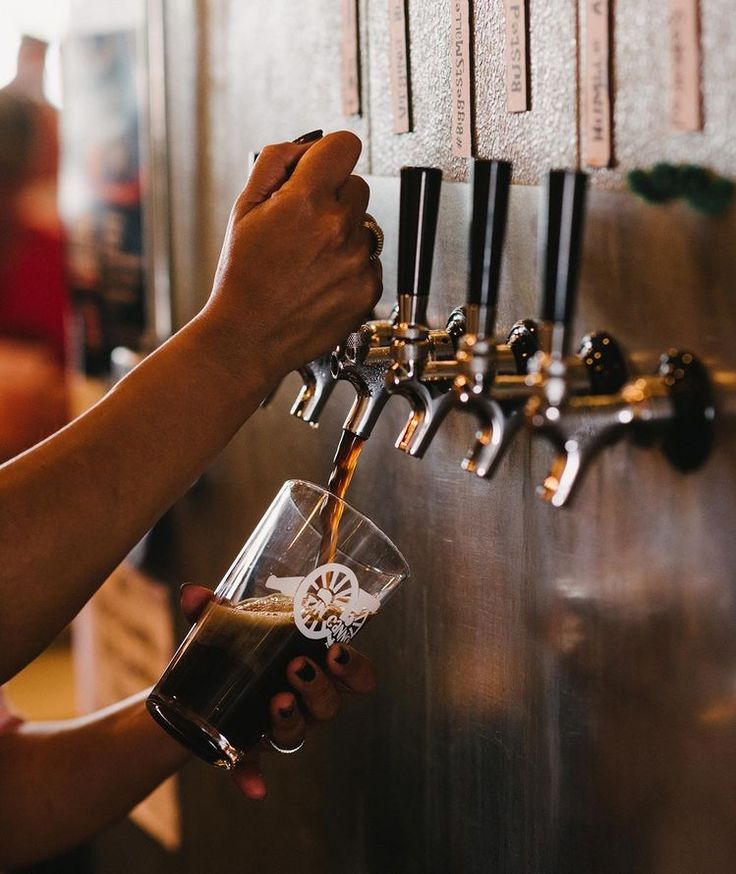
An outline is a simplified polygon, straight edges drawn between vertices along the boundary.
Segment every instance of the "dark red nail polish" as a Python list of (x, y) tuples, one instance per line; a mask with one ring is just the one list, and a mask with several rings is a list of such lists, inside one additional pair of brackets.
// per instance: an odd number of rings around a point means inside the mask
[(297, 676), (304, 682), (308, 683), (314, 680), (316, 676), (316, 672), (312, 665), (308, 662), (305, 662), (302, 668), (296, 671)]
[(313, 142), (322, 138), (323, 134), (323, 129), (318, 129), (305, 134), (293, 140), (293, 143), (298, 145), (305, 144)]
[(338, 655), (335, 657), (335, 661), (341, 665), (345, 665), (349, 663), (350, 659), (350, 654), (348, 650), (344, 647), (340, 646)]
[(288, 719), (292, 717), (294, 713), (294, 706), (293, 704), (289, 706), (279, 709), (279, 713), (282, 719)]

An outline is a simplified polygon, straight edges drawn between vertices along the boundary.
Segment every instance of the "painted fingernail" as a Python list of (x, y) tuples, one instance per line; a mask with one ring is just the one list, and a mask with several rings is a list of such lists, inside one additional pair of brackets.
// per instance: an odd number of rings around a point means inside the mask
[(322, 138), (323, 134), (323, 129), (318, 129), (305, 134), (293, 140), (293, 143), (298, 145), (305, 144), (313, 142)]
[(288, 719), (292, 717), (294, 713), (294, 705), (292, 705), (285, 707), (279, 709), (279, 713), (282, 719)]
[(314, 680), (316, 676), (315, 670), (311, 664), (305, 661), (304, 665), (300, 669), (296, 671), (297, 675), (303, 682), (308, 683)]
[(344, 647), (340, 646), (339, 650), (339, 654), (335, 657), (335, 661), (341, 665), (345, 665), (349, 663), (350, 659), (350, 654), (348, 650)]

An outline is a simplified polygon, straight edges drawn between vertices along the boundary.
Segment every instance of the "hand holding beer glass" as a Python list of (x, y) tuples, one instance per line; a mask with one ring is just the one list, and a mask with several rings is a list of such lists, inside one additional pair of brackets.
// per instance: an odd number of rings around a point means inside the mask
[(149, 711), (164, 728), (199, 757), (216, 766), (233, 769), (266, 734), (269, 723), (269, 701), (277, 692), (290, 690), (285, 671), (290, 661), (301, 654), (323, 665), (327, 649), (335, 643), (348, 643), (367, 620), (374, 616), (408, 573), (407, 563), (393, 544), (373, 523), (329, 492), (305, 481), (286, 482), (215, 591), (215, 596), (186, 637), (147, 701)]

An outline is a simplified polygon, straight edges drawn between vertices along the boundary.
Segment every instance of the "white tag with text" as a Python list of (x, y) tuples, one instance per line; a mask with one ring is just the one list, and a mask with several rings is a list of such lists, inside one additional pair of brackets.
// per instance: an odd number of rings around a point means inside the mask
[(679, 131), (698, 131), (703, 129), (701, 67), (702, 63), (701, 50), (699, 5), (698, 0), (670, 0), (670, 31), (672, 66), (671, 127)]
[(360, 90), (358, 7), (357, 0), (342, 0), (342, 106), (343, 114), (347, 116), (359, 115), (361, 111)]
[(524, 112), (529, 109), (529, 88), (527, 75), (528, 67), (528, 54), (526, 0), (505, 0), (505, 54), (507, 107), (508, 111), (513, 113)]
[(612, 159), (612, 123), (610, 67), (610, 50), (611, 44), (609, 0), (586, 0), (585, 36), (584, 99), (584, 164), (591, 167), (609, 167)]
[(408, 31), (406, 15), (406, 0), (389, 0), (389, 46), (393, 125), (393, 132), (398, 134), (410, 132), (412, 128), (411, 117), (409, 67), (408, 52)]
[(469, 0), (451, 0), (451, 80), (452, 102), (452, 154), (463, 157), (472, 157), (472, 102), (470, 48), (470, 15)]

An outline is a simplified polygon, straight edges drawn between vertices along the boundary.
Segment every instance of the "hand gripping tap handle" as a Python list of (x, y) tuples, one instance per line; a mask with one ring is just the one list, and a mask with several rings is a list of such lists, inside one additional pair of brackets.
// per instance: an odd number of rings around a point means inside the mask
[(399, 322), (408, 325), (426, 325), (426, 315), (432, 268), (442, 177), (442, 171), (436, 168), (422, 167), (404, 167), (401, 171), (398, 271)]
[(540, 247), (540, 262), (542, 266), (542, 295), (541, 316), (542, 320), (553, 324), (551, 351), (553, 357), (563, 358), (568, 354), (569, 331), (574, 315), (575, 298), (583, 232), (587, 175), (581, 171), (563, 170), (552, 170), (548, 176), (546, 213), (541, 214), (542, 224), (539, 235)]
[(507, 222), (512, 166), (508, 161), (498, 161), (476, 160), (473, 165), (472, 176), (472, 215), (471, 222), (467, 302), (469, 323), (468, 332), (481, 337), (492, 337), (495, 327), (503, 249)]

